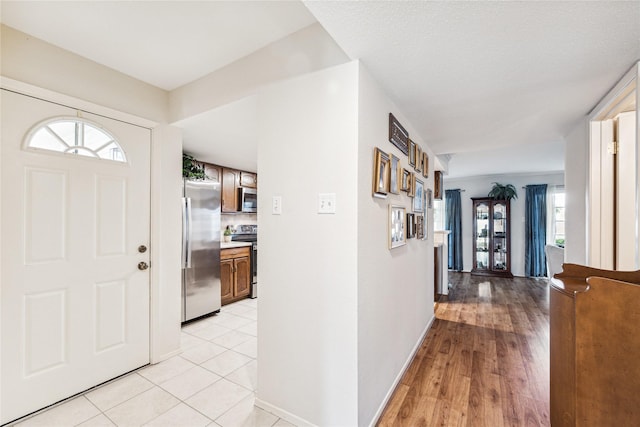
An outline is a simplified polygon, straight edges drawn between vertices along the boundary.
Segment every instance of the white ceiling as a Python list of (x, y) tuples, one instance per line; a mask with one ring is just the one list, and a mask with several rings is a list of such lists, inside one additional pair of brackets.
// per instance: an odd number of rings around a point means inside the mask
[(384, 2), (308, 1), (307, 5), (319, 21), (349, 56), (360, 59), (402, 109), (431, 148), (438, 154), (508, 146), (562, 141), (563, 137), (640, 57), (640, 2), (536, 2), (447, 2), (413, 1)]
[(300, 2), (247, 1), (11, 1), (1, 0), (1, 21), (14, 28), (163, 89), (171, 90), (195, 80), (313, 23), (315, 19)]
[(250, 171), (257, 171), (257, 142), (258, 138), (257, 123), (257, 100), (253, 95), (207, 112), (173, 123), (177, 126), (182, 128), (185, 145), (185, 151), (202, 161)]
[[(504, 155), (506, 160), (496, 162), (494, 168), (506, 165), (519, 172), (534, 168), (533, 153), (547, 153), (539, 161), (538, 169), (562, 163), (563, 137), (640, 57), (640, 1), (542, 2), (308, 1), (304, 5), (297, 1), (125, 1), (28, 2), (2, 0), (0, 17), (3, 23), (168, 91), (201, 77), (314, 22), (316, 18), (351, 58), (359, 58), (410, 120), (420, 135), (437, 154), (455, 153), (449, 166), (471, 170), (474, 157)], [(185, 149), (204, 159), (236, 167), (255, 170), (255, 126), (246, 125), (256, 110), (250, 99), (178, 122), (184, 130)], [(470, 173), (451, 170), (451, 177)], [(222, 126), (240, 120), (244, 126)], [(234, 127), (239, 133), (229, 134)]]
[(446, 178), (461, 178), (459, 177), (507, 174), (559, 173), (564, 171), (564, 160), (565, 148), (563, 142), (546, 142), (546, 143), (526, 145), (515, 145), (479, 151), (467, 151), (451, 155), (449, 162), (449, 171)]

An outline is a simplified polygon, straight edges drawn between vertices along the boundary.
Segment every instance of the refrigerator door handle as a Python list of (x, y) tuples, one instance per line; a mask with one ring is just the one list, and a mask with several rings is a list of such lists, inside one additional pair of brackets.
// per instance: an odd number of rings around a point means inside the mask
[(191, 198), (187, 196), (186, 201), (186, 213), (187, 221), (188, 227), (187, 225), (186, 247), (185, 268), (191, 268), (192, 254), (192, 215)]
[(187, 204), (186, 199), (184, 196), (182, 199), (182, 243), (181, 262), (181, 266), (183, 269), (186, 267), (187, 249), (188, 234), (187, 211)]

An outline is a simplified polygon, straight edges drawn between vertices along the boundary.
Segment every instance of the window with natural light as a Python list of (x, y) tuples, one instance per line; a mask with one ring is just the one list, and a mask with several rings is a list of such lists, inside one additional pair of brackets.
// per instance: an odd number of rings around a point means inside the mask
[(552, 225), (551, 236), (552, 238), (551, 243), (564, 248), (565, 242), (565, 192), (564, 187), (557, 186), (554, 190), (551, 200), (552, 200)]
[(70, 154), (120, 162), (126, 162), (126, 157), (124, 152), (113, 136), (96, 125), (79, 118), (56, 118), (42, 123), (34, 128), (27, 137), (26, 147), (29, 149), (44, 150), (67, 154)]

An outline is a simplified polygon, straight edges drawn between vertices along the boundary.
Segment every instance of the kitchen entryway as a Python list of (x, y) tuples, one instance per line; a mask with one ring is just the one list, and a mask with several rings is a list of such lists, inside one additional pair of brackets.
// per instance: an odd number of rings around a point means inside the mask
[(111, 382), (22, 422), (19, 426), (47, 425), (51, 426), (140, 425), (204, 426), (215, 425), (234, 427), (239, 425), (278, 426), (283, 427), (292, 425), (278, 417), (254, 406), (257, 374), (257, 299), (245, 299), (223, 307), (221, 313), (185, 325), (182, 329), (181, 354), (155, 365), (149, 366)]

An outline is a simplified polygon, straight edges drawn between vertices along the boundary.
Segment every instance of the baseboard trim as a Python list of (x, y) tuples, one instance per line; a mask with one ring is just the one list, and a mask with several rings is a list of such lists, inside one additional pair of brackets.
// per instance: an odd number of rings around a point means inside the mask
[(304, 419), (290, 413), (278, 407), (268, 403), (256, 397), (255, 400), (255, 406), (275, 415), (296, 426), (301, 427), (318, 427)]
[(435, 319), (435, 313), (434, 313), (411, 352), (408, 358), (405, 362), (400, 372), (397, 376), (387, 394), (376, 412), (372, 421), (369, 425), (369, 427), (375, 426), (378, 422), (383, 412), (396, 389), (419, 349), (422, 343), (429, 331)]

